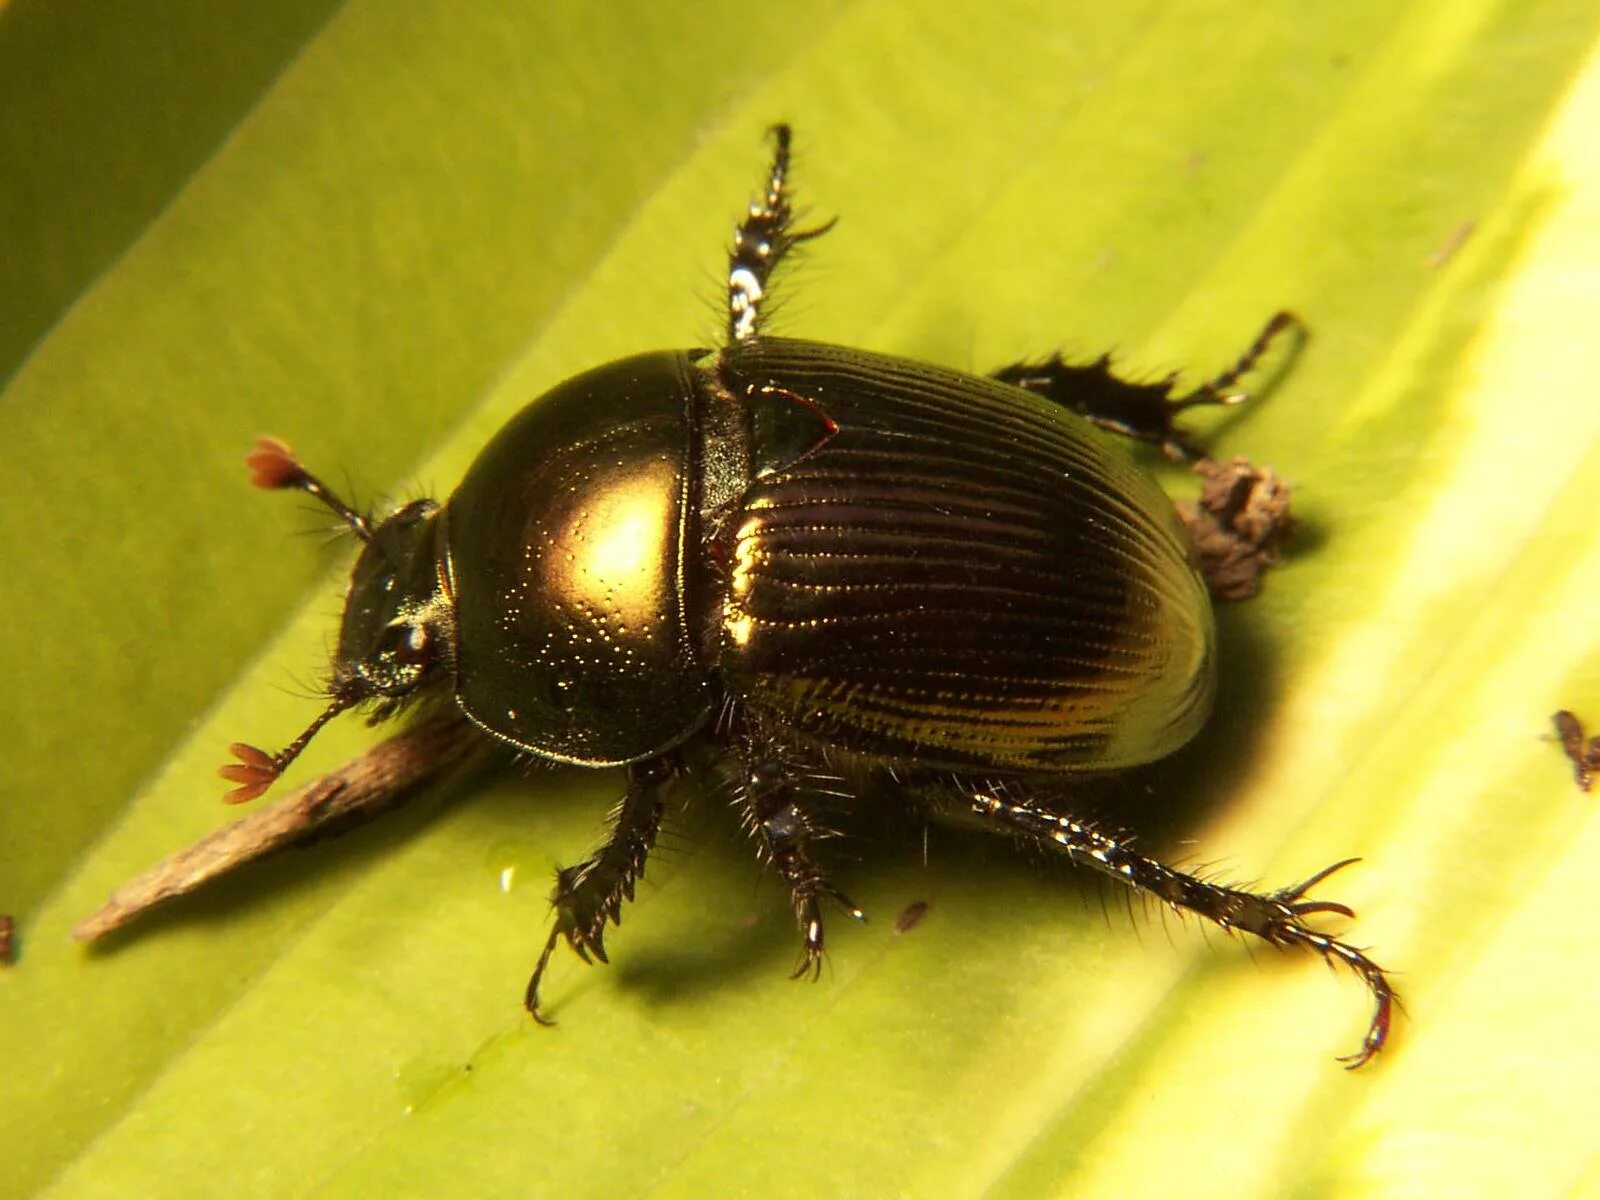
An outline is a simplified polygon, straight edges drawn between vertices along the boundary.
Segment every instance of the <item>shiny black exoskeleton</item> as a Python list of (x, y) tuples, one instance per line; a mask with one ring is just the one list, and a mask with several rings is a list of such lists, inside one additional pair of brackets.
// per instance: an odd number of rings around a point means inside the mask
[(1354, 1066), (1383, 1046), (1393, 994), (1381, 969), (1358, 950), (1309, 926), (1308, 915), (1350, 910), (1303, 896), (1328, 870), (1296, 887), (1259, 894), (1174, 871), (1071, 815), (1067, 784), (1166, 756), (1190, 739), (1210, 713), (1216, 669), (1212, 608), (1189, 541), (1164, 493), (1114, 447), (1107, 429), (1187, 451), (1172, 416), (1187, 406), (1237, 400), (1229, 389), (1291, 320), (1280, 314), (1232, 369), (1189, 394), (1117, 379), (1106, 362), (1017, 364), (988, 379), (864, 351), (769, 336), (763, 328), (770, 278), (790, 249), (823, 231), (791, 229), (788, 128), (780, 126), (766, 189), (738, 229), (729, 267), (727, 341), (721, 349), (646, 353), (578, 375), (528, 406), (492, 440), (447, 502), (418, 501), (377, 522), (348, 509), (278, 443), (264, 439), (250, 460), (261, 486), (306, 490), (331, 507), (365, 543), (351, 580), (325, 712), (280, 755), (236, 746), (235, 800), (259, 795), (331, 716), (360, 704), (387, 718), (416, 697), (446, 694), (483, 733), (532, 756), (590, 767), (625, 767), (628, 782), (605, 846), (557, 878), (554, 925), (526, 994), (537, 1018), (539, 981), (557, 942), (604, 960), (603, 931), (632, 893), (659, 831), (665, 789), (701, 747), (713, 746), (729, 768), (746, 823), (790, 889), (804, 944), (798, 975), (815, 974), (824, 948), (823, 902), (860, 918), (818, 860), (817, 776), (848, 792), (891, 781), (920, 806), (1037, 842), (1181, 909), (1284, 947), (1304, 946), (1352, 968), (1370, 987), (1377, 1006)]

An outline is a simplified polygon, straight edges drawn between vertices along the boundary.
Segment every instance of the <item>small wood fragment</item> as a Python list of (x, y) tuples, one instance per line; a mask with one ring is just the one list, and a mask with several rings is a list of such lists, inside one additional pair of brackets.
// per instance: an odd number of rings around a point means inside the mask
[(13, 916), (8, 913), (0, 915), (0, 966), (9, 966), (15, 961), (15, 924)]
[(1458, 223), (1445, 238), (1428, 256), (1424, 263), (1430, 268), (1437, 269), (1449, 262), (1469, 239), (1475, 230), (1476, 222), (1468, 218)]
[(304, 845), (363, 824), (401, 805), (417, 787), (465, 758), (486, 742), (480, 732), (456, 712), (422, 718), (397, 734), (277, 802), (223, 826), (191, 846), (172, 855), (118, 888), (101, 908), (74, 927), (73, 937), (89, 942), (123, 926), (142, 913), (170, 899), (192, 892), (211, 880), (285, 848)]
[(893, 928), (896, 935), (902, 935), (909, 932), (922, 922), (930, 908), (930, 903), (925, 900), (917, 900), (908, 905), (896, 918)]

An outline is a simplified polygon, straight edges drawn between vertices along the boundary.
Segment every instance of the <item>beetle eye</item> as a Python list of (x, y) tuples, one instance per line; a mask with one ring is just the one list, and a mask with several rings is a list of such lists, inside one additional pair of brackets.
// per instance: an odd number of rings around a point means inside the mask
[(432, 641), (427, 625), (421, 622), (403, 621), (388, 626), (384, 632), (380, 653), (386, 658), (403, 667), (419, 668), (427, 665), (432, 657)]
[(432, 632), (424, 621), (398, 620), (382, 628), (372, 654), (354, 666), (352, 676), (360, 680), (362, 692), (367, 696), (378, 695), (394, 698), (409, 694), (419, 686), (435, 658)]
[(431, 642), (426, 625), (419, 623), (410, 623), (398, 628), (393, 651), (396, 657), (401, 663), (411, 666), (421, 666), (427, 662), (432, 653)]

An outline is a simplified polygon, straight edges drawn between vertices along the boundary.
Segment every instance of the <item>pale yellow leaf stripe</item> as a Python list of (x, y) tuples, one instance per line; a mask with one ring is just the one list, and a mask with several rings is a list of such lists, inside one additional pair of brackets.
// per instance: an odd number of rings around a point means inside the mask
[[(1464, 436), (1427, 488), (1427, 508), (1395, 515), (1410, 527), (1372, 605), (1296, 688), (1259, 775), (1205, 841), (1231, 845), (1276, 795), (1336, 787), (1292, 852), (1296, 862), (1381, 789), (1393, 793), (1394, 824), (1381, 830), (1384, 864), (1340, 893), (1364, 909), (1363, 932), (1404, 968), (1409, 1018), (1377, 1079), (1319, 1081), (1342, 1129), (1335, 1144), (1320, 1144), (1292, 1119), (1319, 1082), (1290, 1056), (1308, 1027), (1340, 1019), (1319, 972), (1299, 972), (1265, 1005), (1248, 1001), (1249, 980), (1208, 978), (1202, 1015), (1185, 1021), (1159, 1054), (1159, 1073), (1130, 1086), (1131, 1100), (1097, 1143), (1074, 1195), (1126, 1195), (1127, 1180), (1147, 1172), (1150, 1130), (1162, 1131), (1162, 1155), (1207, 1166), (1189, 1196), (1272, 1194), (1274, 1177), (1306, 1152), (1349, 1167), (1351, 1177), (1324, 1181), (1346, 1195), (1561, 1195), (1594, 1170), (1595, 1144), (1590, 1093), (1600, 1070), (1600, 962), (1591, 915), (1593, 865), (1600, 856), (1600, 807), (1574, 789), (1560, 753), (1543, 739), (1553, 707), (1589, 701), (1591, 717), (1600, 716), (1600, 694), (1577, 698), (1562, 690), (1575, 665), (1600, 650), (1600, 396), (1600, 337), (1600, 159), (1592, 151), (1600, 117), (1600, 55), (1591, 60), (1527, 162), (1515, 191), (1549, 193), (1554, 200), (1475, 346), (1447, 418)], [(1185, 1119), (1195, 1093), (1168, 1080), (1227, 1082), (1232, 1005), (1249, 1014), (1254, 1036), (1286, 1048), (1271, 1080), (1291, 1111), (1273, 1129), (1283, 1143), (1216, 1139), (1213, 1123)], [(1495, 871), (1493, 853), (1468, 866), (1455, 853), (1479, 831), (1531, 868), (1503, 911), (1464, 911), (1461, 926), (1428, 902), (1427, 885), (1466, 870)], [(1466, 595), (1483, 605), (1434, 676), (1423, 683), (1401, 672), (1405, 650)], [(1507, 832), (1492, 826), (1508, 780), (1543, 822)], [(1376, 709), (1391, 718), (1352, 774), (1345, 757)], [(1432, 338), (1426, 312), (1396, 349), (1403, 356)], [(1209, 1089), (1212, 1104), (1260, 1106), (1272, 1098)]]

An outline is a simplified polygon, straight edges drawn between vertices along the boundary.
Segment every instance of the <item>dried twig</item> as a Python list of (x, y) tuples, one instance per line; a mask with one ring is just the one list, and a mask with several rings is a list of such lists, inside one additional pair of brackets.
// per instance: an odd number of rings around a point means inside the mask
[(291, 846), (300, 846), (347, 830), (400, 806), (419, 785), (466, 757), (486, 741), (481, 734), (456, 712), (421, 719), (336, 770), (317, 779), (277, 803), (244, 816), (155, 865), (116, 890), (104, 906), (73, 928), (74, 938), (90, 942), (124, 925), (141, 913), (169, 899), (186, 894), (240, 866)]

